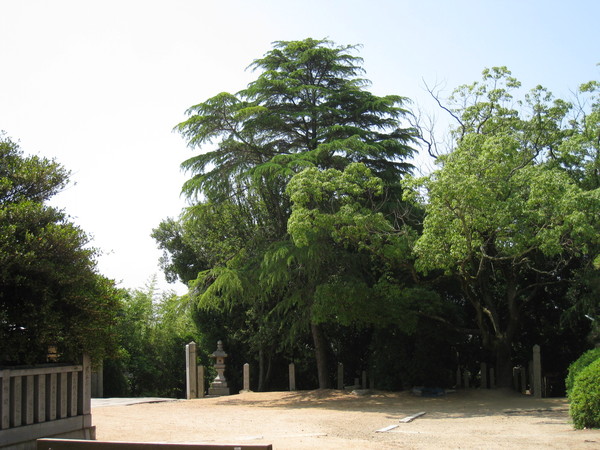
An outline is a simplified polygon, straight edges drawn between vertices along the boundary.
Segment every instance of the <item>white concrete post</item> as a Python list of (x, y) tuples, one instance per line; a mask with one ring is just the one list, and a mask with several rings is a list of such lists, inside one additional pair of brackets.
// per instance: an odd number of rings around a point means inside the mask
[(196, 343), (193, 341), (186, 345), (186, 398), (191, 399), (198, 398), (198, 393), (197, 366), (196, 362), (197, 354)]
[(243, 390), (247, 392), (250, 391), (250, 368), (249, 363), (245, 363), (243, 367)]

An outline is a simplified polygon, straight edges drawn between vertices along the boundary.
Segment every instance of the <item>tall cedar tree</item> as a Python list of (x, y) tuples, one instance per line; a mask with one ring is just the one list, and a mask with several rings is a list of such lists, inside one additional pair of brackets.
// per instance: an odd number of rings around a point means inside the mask
[[(257, 270), (269, 266), (260, 264), (261, 255), (266, 255), (268, 245), (285, 245), (291, 241), (286, 228), (292, 209), (285, 190), (291, 177), (307, 167), (342, 170), (352, 163), (362, 163), (384, 182), (386, 190), (398, 189), (400, 179), (412, 167), (404, 161), (412, 154), (413, 130), (400, 127), (400, 121), (408, 113), (403, 107), (406, 99), (393, 95), (378, 97), (366, 90), (369, 82), (363, 78), (362, 59), (354, 55), (357, 46), (338, 46), (327, 40), (306, 39), (302, 41), (280, 41), (262, 58), (255, 60), (251, 67), (261, 72), (258, 78), (237, 94), (222, 93), (187, 110), (189, 118), (176, 127), (192, 148), (207, 148), (203, 152), (185, 161), (181, 166), (193, 175), (184, 185), (183, 192), (205, 211), (206, 205), (233, 203), (246, 212), (249, 221), (261, 225), (263, 246), (253, 246)], [(226, 285), (234, 283), (238, 288), (244, 284), (227, 270), (222, 270), (231, 260), (224, 260), (213, 265), (211, 275), (201, 277), (200, 303), (208, 285), (217, 284), (220, 297), (230, 295), (253, 296), (248, 290), (233, 289), (228, 291)], [(308, 311), (304, 316), (308, 318), (314, 342), (320, 387), (327, 387), (326, 339), (321, 328)], [(271, 293), (271, 297), (281, 298), (290, 292)]]

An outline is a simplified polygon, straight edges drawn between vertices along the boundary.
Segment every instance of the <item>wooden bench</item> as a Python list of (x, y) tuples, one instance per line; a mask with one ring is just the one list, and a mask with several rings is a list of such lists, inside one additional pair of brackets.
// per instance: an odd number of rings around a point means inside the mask
[(37, 440), (37, 450), (272, 450), (272, 444), (253, 444), (249, 445), (243, 444), (198, 444), (154, 443), (116, 442), (91, 440), (59, 439), (46, 438)]

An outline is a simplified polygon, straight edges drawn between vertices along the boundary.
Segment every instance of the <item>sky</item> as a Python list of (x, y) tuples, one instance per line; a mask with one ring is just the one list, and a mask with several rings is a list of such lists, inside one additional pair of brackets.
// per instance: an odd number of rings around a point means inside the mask
[[(424, 86), (438, 86), (444, 98), (457, 86), (477, 81), (485, 67), (507, 66), (527, 91), (540, 83), (560, 98), (570, 98), (582, 82), (600, 79), (600, 1), (478, 0), (366, 0), (217, 0), (0, 0), (0, 129), (19, 144), (24, 153), (53, 158), (71, 171), (71, 185), (53, 199), (53, 204), (64, 209), (75, 223), (92, 236), (92, 245), (100, 250), (98, 271), (128, 289), (141, 289), (156, 275), (159, 289), (185, 293), (185, 285), (166, 283), (158, 263), (161, 253), (150, 234), (165, 217), (177, 217), (186, 203), (179, 193), (187, 175), (180, 170), (181, 162), (202, 150), (189, 148), (173, 128), (187, 118), (186, 109), (224, 91), (235, 93), (258, 76), (246, 67), (272, 48), (272, 41), (328, 38), (339, 45), (358, 44), (371, 91), (378, 95), (396, 94), (411, 98), (413, 107), (444, 122), (443, 112), (437, 110)], [(424, 158), (415, 163), (428, 168)]]

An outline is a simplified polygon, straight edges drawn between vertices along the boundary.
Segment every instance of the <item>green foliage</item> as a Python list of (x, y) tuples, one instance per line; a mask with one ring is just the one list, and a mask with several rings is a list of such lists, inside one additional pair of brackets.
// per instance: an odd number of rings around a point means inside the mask
[(475, 309), (475, 318), (485, 346), (498, 356), (500, 383), (510, 382), (510, 354), (518, 335), (523, 313), (535, 314), (535, 302), (542, 298), (540, 290), (569, 278), (572, 260), (593, 256), (598, 247), (598, 217), (600, 213), (600, 191), (582, 189), (565, 168), (555, 163), (554, 150), (567, 143), (572, 131), (563, 129), (562, 122), (571, 106), (565, 102), (556, 100), (543, 88), (537, 87), (526, 97), (523, 110), (516, 110), (512, 91), (520, 85), (505, 67), (483, 71), (483, 81), (458, 88), (451, 99), (454, 107), (448, 108), (459, 123), (453, 134), (455, 145), (452, 151), (438, 159), (440, 168), (427, 177), (407, 182), (406, 186), (414, 191), (410, 194), (425, 206), (426, 212), (422, 233), (414, 247), (417, 258), (416, 265), (423, 273), (438, 270), (457, 277), (462, 283), (464, 295)]
[(68, 172), (57, 163), (43, 158), (23, 156), (17, 144), (2, 135), (0, 141), (0, 363), (15, 364), (45, 362), (49, 346), (56, 346), (63, 360), (77, 361), (85, 351), (96, 361), (110, 353), (114, 345), (112, 330), (120, 294), (112, 282), (97, 274), (94, 261), (95, 251), (89, 248), (87, 235), (70, 221), (63, 212), (44, 203), (68, 183)]
[(570, 403), (570, 413), (575, 429), (592, 428), (600, 428), (600, 358), (596, 360), (583, 369), (575, 378), (574, 385), (569, 395)]
[(192, 319), (188, 296), (180, 297), (170, 293), (164, 293), (159, 296), (152, 282), (143, 290), (129, 291), (123, 299), (116, 329), (119, 347), (119, 351), (115, 357), (105, 362), (106, 388), (106, 396), (150, 396), (183, 397), (185, 393), (185, 344), (198, 339)]
[(591, 349), (582, 354), (577, 360), (570, 364), (568, 370), (568, 374), (565, 382), (567, 393), (570, 396), (573, 389), (575, 385), (575, 381), (580, 373), (587, 367), (595, 361), (600, 359), (600, 347)]
[[(395, 256), (390, 243), (395, 233), (385, 217), (372, 211), (374, 204), (364, 204), (368, 197), (379, 196), (379, 205), (390, 216), (397, 200), (398, 179), (412, 167), (404, 161), (413, 151), (414, 129), (401, 127), (406, 99), (394, 95), (379, 97), (367, 91), (360, 58), (354, 55), (355, 46), (338, 46), (327, 40), (277, 41), (273, 48), (250, 66), (261, 73), (247, 88), (235, 94), (221, 93), (188, 109), (189, 118), (176, 127), (192, 148), (201, 147), (201, 151), (181, 164), (192, 175), (183, 188), (184, 194), (195, 203), (181, 219), (179, 227), (165, 222), (155, 235), (168, 254), (164, 258), (166, 270), (189, 280), (193, 269), (199, 275), (190, 283), (192, 296), (200, 309), (218, 314), (228, 312), (235, 323), (246, 320), (245, 344), (262, 355), (273, 352), (274, 346), (267, 337), (277, 336), (282, 344), (278, 351), (296, 351), (298, 342), (304, 341), (310, 328), (317, 341), (323, 334), (314, 326), (331, 320), (351, 323), (361, 318), (371, 302), (370, 292), (382, 298), (391, 290), (381, 289), (375, 294), (374, 284), (384, 273), (378, 266), (374, 280), (368, 265), (375, 253), (385, 248), (389, 258), (403, 259), (404, 255)], [(335, 309), (330, 295), (343, 288), (358, 293), (351, 298), (352, 307)], [(311, 211), (315, 202), (323, 205), (329, 201), (334, 211), (318, 216)], [(300, 196), (311, 196), (316, 189), (318, 198), (304, 203)], [(338, 186), (330, 188), (322, 177), (331, 177)], [(292, 183), (301, 184), (293, 195), (287, 190)], [(385, 229), (391, 238), (382, 239), (378, 229)], [(315, 187), (309, 177), (322, 173)], [(312, 225), (318, 225), (319, 237), (311, 233)], [(314, 342), (317, 348), (324, 349), (327, 344)], [(322, 357), (319, 361), (321, 375), (324, 371)], [(310, 223), (312, 219), (323, 219), (319, 224)], [(373, 313), (366, 322), (375, 322)], [(310, 171), (298, 178), (305, 169)]]

